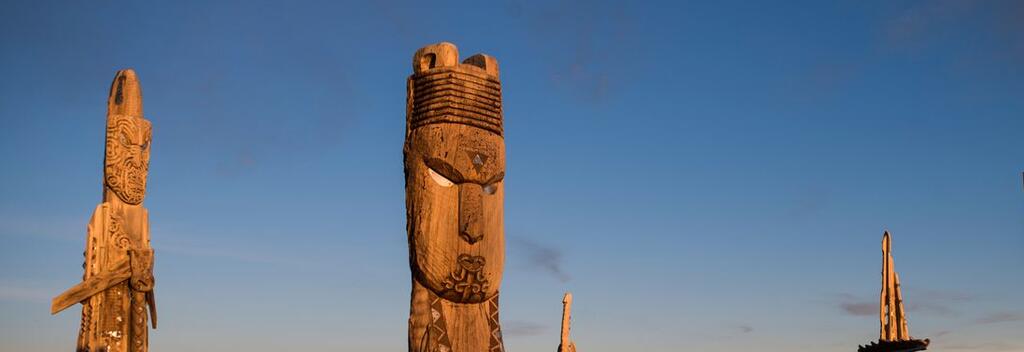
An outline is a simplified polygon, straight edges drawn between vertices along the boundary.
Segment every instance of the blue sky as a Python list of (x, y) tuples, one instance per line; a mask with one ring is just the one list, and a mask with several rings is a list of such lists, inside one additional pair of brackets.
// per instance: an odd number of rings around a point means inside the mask
[(506, 208), (507, 263), (502, 290), (502, 318), (509, 351), (542, 351), (556, 348), (562, 291), (575, 293), (574, 337), (583, 351), (849, 350), (876, 337), (881, 233), (891, 229), (913, 336), (932, 338), (934, 349), (946, 351), (1024, 351), (1024, 131), (1024, 6), (1015, 1), (688, 2), (370, 2), (72, 2), (16, 1), (0, 12), (0, 219), (0, 351), (49, 351), (73, 348), (79, 318), (77, 308), (50, 317), (49, 299), (80, 280), (86, 221), (100, 198), (106, 92), (117, 69), (134, 68), (142, 81), (146, 116), (154, 125), (148, 196), (161, 327), (150, 335), (155, 351), (404, 350), (410, 284), (406, 245), (401, 147), (404, 133), (405, 83), (416, 48), (440, 41), (455, 42), (464, 57), (483, 51), (499, 59), (503, 82), (507, 149)]

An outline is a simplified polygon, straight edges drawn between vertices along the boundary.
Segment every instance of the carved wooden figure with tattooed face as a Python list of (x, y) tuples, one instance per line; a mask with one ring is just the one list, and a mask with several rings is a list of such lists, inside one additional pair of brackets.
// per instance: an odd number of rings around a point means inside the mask
[(422, 47), (413, 57), (414, 74), (408, 80), (407, 128), (404, 153), (410, 259), (413, 281), (409, 337), (409, 351), (451, 351), (460, 352), (503, 351), (503, 346), (498, 318), (498, 293), (502, 277), (504, 257), (503, 208), (503, 181), (505, 173), (505, 156), (500, 85), (496, 60), (486, 55), (475, 55), (459, 64), (457, 48), (448, 42)]
[(105, 141), (103, 202), (96, 207), (87, 229), (87, 234), (83, 281), (53, 299), (51, 310), (54, 314), (78, 303), (83, 304), (81, 326), (76, 350), (80, 352), (148, 352), (148, 322), (156, 327), (155, 297), (153, 292), (154, 280), (152, 271), (153, 253), (150, 243), (147, 211), (142, 205), (146, 190), (151, 132), (151, 123), (142, 117), (141, 87), (132, 69), (118, 72), (110, 89)]
[(140, 204), (145, 196), (146, 184), (149, 162), (149, 146), (151, 135), (151, 127), (150, 122), (142, 118), (128, 115), (113, 114), (108, 117), (106, 134), (104, 178), (107, 188), (123, 202), (129, 204)]

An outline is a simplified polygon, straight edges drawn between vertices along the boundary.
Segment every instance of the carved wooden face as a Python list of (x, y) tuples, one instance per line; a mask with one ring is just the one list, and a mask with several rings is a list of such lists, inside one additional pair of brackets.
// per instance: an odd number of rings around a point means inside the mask
[(151, 136), (151, 126), (149, 121), (141, 118), (123, 115), (109, 115), (106, 134), (105, 179), (106, 185), (124, 202), (130, 204), (139, 204), (144, 200), (150, 153), (149, 148)]
[(407, 206), (414, 278), (444, 299), (460, 303), (481, 303), (496, 294), (501, 282), (504, 257), (503, 210), (503, 182), (505, 167), (504, 138), (488, 131), (460, 124), (442, 123), (428, 125), (415, 129), (408, 137), (405, 154)]

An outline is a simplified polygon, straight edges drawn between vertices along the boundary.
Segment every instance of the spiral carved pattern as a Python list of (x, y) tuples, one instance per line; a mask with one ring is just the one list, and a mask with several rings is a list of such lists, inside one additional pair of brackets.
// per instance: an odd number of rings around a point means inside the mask
[(124, 228), (123, 222), (119, 216), (112, 214), (108, 227), (108, 238), (113, 239), (113, 242), (118, 249), (127, 250), (131, 247), (131, 241), (127, 233)]

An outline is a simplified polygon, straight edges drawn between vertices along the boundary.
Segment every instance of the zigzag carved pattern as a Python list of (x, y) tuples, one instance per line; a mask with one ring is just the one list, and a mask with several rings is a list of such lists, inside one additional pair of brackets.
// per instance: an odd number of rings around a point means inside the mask
[(451, 352), (451, 344), (447, 330), (447, 325), (442, 304), (442, 299), (432, 292), (429, 292), (431, 321), (428, 326), (426, 334), (428, 334), (427, 351), (434, 352)]
[(487, 317), (490, 330), (490, 342), (488, 351), (493, 352), (504, 352), (503, 342), (499, 320), (499, 295), (495, 294), (487, 303)]

